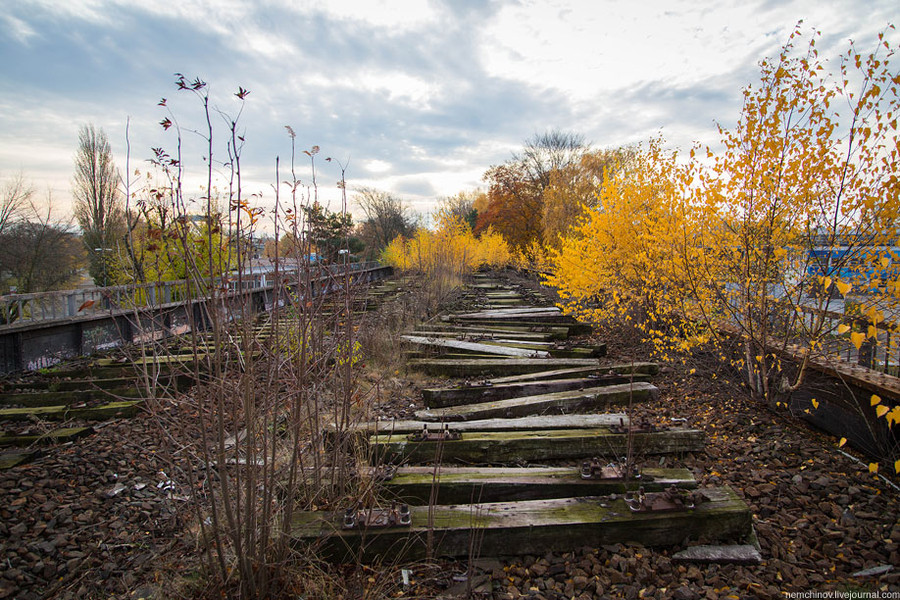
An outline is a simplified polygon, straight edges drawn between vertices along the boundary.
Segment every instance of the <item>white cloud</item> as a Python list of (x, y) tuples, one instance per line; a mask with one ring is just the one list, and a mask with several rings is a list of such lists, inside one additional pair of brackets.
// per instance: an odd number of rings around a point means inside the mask
[(392, 166), (391, 163), (381, 160), (376, 159), (363, 162), (363, 167), (368, 173), (377, 174), (385, 173), (391, 170)]
[(6, 29), (16, 40), (23, 44), (28, 44), (30, 39), (36, 36), (37, 32), (26, 22), (11, 14), (5, 14), (1, 17), (6, 23)]
[[(559, 89), (575, 100), (584, 100), (610, 90), (621, 90), (649, 81), (663, 82), (667, 85), (682, 86), (712, 77), (725, 76), (779, 50), (796, 24), (809, 10), (805, 3), (780, 3), (767, 7), (759, 2), (721, 3), (675, 3), (668, 0), (655, 0), (628, 4), (590, 0), (525, 0), (520, 3), (506, 5), (482, 33), (482, 61), (492, 75), (517, 79), (530, 85)], [(848, 22), (847, 11), (856, 9), (846, 2), (821, 2), (807, 24), (836, 34)], [(883, 14), (886, 6), (879, 4), (874, 6)]]
[(356, 68), (341, 69), (342, 75), (328, 75), (316, 72), (304, 72), (291, 77), (291, 85), (299, 93), (312, 88), (326, 89), (332, 91), (341, 89), (367, 93), (380, 98), (384, 103), (396, 103), (413, 107), (420, 111), (430, 110), (433, 101), (444, 93), (444, 86), (436, 81), (428, 81), (399, 70), (357, 66)]
[[(419, 0), (332, 0), (325, 2), (318, 0), (301, 0), (296, 6), (301, 12), (309, 14), (321, 14), (332, 19), (362, 22), (375, 27), (388, 28), (396, 32), (419, 28), (433, 23), (438, 19), (439, 13), (433, 1)], [(288, 7), (297, 3), (287, 2)]]

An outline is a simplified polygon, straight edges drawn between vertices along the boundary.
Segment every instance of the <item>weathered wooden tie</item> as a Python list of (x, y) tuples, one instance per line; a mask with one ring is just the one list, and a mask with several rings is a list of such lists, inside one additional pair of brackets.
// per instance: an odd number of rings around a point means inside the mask
[(482, 376), (489, 375), (513, 375), (565, 368), (600, 368), (598, 359), (549, 359), (498, 359), (494, 360), (464, 359), (421, 359), (409, 361), (409, 368), (422, 371), (430, 375), (460, 377)]
[[(629, 446), (628, 434), (612, 433), (607, 427), (593, 429), (469, 432), (462, 433), (460, 438), (436, 441), (410, 441), (407, 435), (389, 434), (372, 435), (368, 437), (373, 463), (388, 462), (393, 464), (435, 462), (462, 464), (516, 464), (549, 460), (598, 457), (613, 460), (625, 455)], [(680, 453), (701, 451), (705, 445), (704, 431), (693, 429), (671, 429), (653, 433), (631, 433), (633, 451), (638, 455)]]
[(561, 379), (492, 385), (471, 385), (447, 388), (422, 389), (422, 398), (428, 408), (455, 406), (468, 403), (492, 401), (566, 391), (634, 382), (647, 382), (651, 376), (642, 374), (627, 375), (613, 374), (605, 374), (592, 377)]
[(606, 355), (606, 344), (595, 344), (587, 346), (580, 346), (564, 347), (554, 343), (523, 340), (491, 339), (493, 340), (483, 340), (478, 343), (500, 346), (512, 348), (542, 350), (547, 352), (551, 358), (592, 358), (601, 357)]
[(41, 391), (14, 393), (6, 393), (0, 394), (0, 406), (10, 406), (17, 405), (25, 407), (57, 406), (62, 405), (70, 406), (76, 404), (97, 401), (106, 401), (128, 399), (134, 400), (140, 399), (138, 391), (133, 387), (114, 389), (90, 389), (78, 391)]
[(551, 334), (555, 336), (568, 333), (569, 324), (556, 325), (551, 323), (527, 323), (518, 320), (514, 321), (500, 321), (489, 324), (467, 323), (453, 323), (444, 321), (423, 323), (417, 327), (440, 331), (479, 332), (490, 333), (499, 333), (518, 332)]
[(67, 442), (92, 434), (95, 431), (90, 427), (76, 427), (74, 428), (62, 428), (53, 430), (42, 434), (26, 435), (0, 435), (0, 447), (13, 446), (31, 446), (37, 444), (51, 444)]
[[(562, 429), (591, 429), (629, 423), (629, 419), (625, 413), (607, 413), (605, 414), (568, 415), (547, 415), (516, 418), (502, 418), (454, 422), (451, 428), (456, 431), (516, 431)], [(349, 431), (370, 434), (407, 434), (421, 432), (425, 426), (436, 430), (440, 426), (432, 422), (417, 420), (378, 420), (355, 424)], [(331, 426), (326, 429), (327, 434), (333, 432), (335, 427)]]
[(0, 470), (7, 470), (23, 464), (26, 464), (41, 455), (41, 451), (33, 449), (25, 450), (18, 449), (16, 450), (7, 450), (0, 453)]
[(93, 407), (84, 407), (78, 408), (67, 406), (54, 406), (23, 408), (4, 409), (0, 410), (0, 420), (28, 420), (34, 418), (57, 420), (74, 419), (101, 420), (117, 417), (131, 417), (137, 414), (145, 402), (141, 401), (126, 401), (112, 402)]
[[(15, 393), (27, 391), (47, 391), (52, 392), (94, 390), (110, 390), (134, 387), (139, 378), (133, 373), (130, 377), (78, 379), (67, 379), (49, 378), (44, 376), (18, 379), (0, 382), (0, 393)], [(179, 375), (175, 376), (164, 375), (156, 378), (157, 383), (161, 385), (173, 384), (181, 388), (186, 388), (191, 386), (193, 382), (192, 377)]]
[(573, 318), (563, 314), (558, 307), (523, 307), (521, 308), (486, 310), (474, 312), (462, 313), (453, 313), (446, 315), (449, 319), (456, 320), (479, 319), (510, 320), (534, 320), (534, 317), (566, 317), (571, 320)]
[(480, 537), (479, 552), (483, 556), (524, 555), (543, 555), (550, 551), (568, 551), (580, 547), (632, 542), (647, 546), (672, 546), (690, 539), (730, 540), (745, 537), (751, 530), (751, 514), (746, 504), (728, 487), (701, 490), (708, 500), (682, 512), (632, 513), (621, 498), (615, 500), (603, 496), (442, 506), (410, 506), (411, 526), (343, 530), (344, 512), (306, 512), (297, 514), (293, 522), (292, 535), (296, 544), (307, 546), (315, 544), (317, 555), (334, 560), (373, 559), (414, 560), (426, 557), (426, 539), (433, 538), (433, 556), (465, 557), (470, 555), (472, 535)]
[(438, 504), (462, 504), (472, 502), (495, 502), (577, 497), (621, 493), (643, 487), (645, 491), (660, 491), (673, 486), (688, 489), (697, 488), (697, 483), (688, 468), (672, 469), (651, 468), (643, 469), (640, 478), (627, 480), (582, 479), (580, 468), (570, 467), (521, 468), (515, 467), (458, 467), (440, 466), (435, 475), (435, 467), (400, 467), (391, 479), (382, 483), (382, 488), (387, 496), (411, 504), (426, 504), (433, 499)]
[(432, 338), (441, 338), (456, 339), (466, 341), (481, 342), (499, 340), (526, 341), (551, 342), (553, 335), (545, 333), (519, 332), (508, 331), (500, 333), (498, 332), (492, 333), (474, 329), (440, 329), (436, 327), (419, 327), (414, 329), (412, 334)]
[(630, 402), (641, 402), (658, 397), (658, 388), (646, 382), (636, 382), (627, 384), (620, 384), (544, 394), (441, 408), (429, 409), (415, 412), (416, 418), (427, 421), (462, 421), (478, 419), (517, 417), (552, 414), (566, 414), (590, 412), (605, 412), (616, 406), (626, 405)]
[(462, 341), (443, 338), (430, 338), (422, 336), (403, 335), (400, 339), (407, 342), (419, 345), (453, 349), (453, 350), (475, 352), (491, 355), (509, 356), (519, 358), (549, 358), (550, 354), (544, 350), (516, 348), (505, 346)]
[(532, 319), (527, 320), (521, 319), (499, 320), (480, 318), (474, 318), (457, 321), (449, 319), (451, 323), (464, 324), (471, 328), (480, 327), (495, 329), (500, 326), (507, 327), (514, 327), (531, 331), (538, 331), (543, 327), (551, 327), (555, 329), (565, 329), (565, 335), (562, 339), (569, 336), (588, 335), (593, 331), (591, 324), (580, 323), (569, 317), (546, 317), (548, 318)]
[(550, 370), (529, 372), (515, 375), (493, 378), (486, 380), (486, 384), (493, 385), (557, 379), (590, 376), (596, 374), (625, 374), (632, 373), (636, 374), (655, 375), (659, 372), (659, 364), (647, 362), (634, 362), (636, 363), (590, 367), (580, 367), (556, 369), (551, 368)]

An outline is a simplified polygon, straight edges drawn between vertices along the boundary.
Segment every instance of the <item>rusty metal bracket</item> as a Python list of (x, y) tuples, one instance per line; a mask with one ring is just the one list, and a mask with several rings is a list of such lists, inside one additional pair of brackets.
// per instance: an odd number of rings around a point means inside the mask
[(463, 384), (463, 387), (490, 387), (493, 385), (491, 381), (487, 380), (475, 381), (466, 380)]
[(407, 527), (411, 525), (411, 517), (409, 505), (393, 502), (390, 508), (364, 508), (360, 505), (344, 512), (343, 529), (349, 529), (382, 528), (400, 526)]
[(377, 482), (386, 482), (393, 479), (397, 472), (397, 465), (384, 464), (386, 465), (380, 465), (375, 468), (372, 474), (372, 479)]
[(649, 476), (643, 476), (636, 465), (629, 466), (624, 458), (621, 462), (610, 462), (605, 464), (600, 459), (595, 457), (592, 460), (583, 462), (581, 469), (581, 478), (587, 480), (620, 481), (630, 480), (641, 481), (651, 481), (654, 479)]
[(646, 418), (643, 418), (636, 423), (632, 421), (629, 425), (625, 424), (623, 419), (620, 419), (619, 424), (613, 425), (609, 427), (611, 433), (618, 434), (624, 434), (633, 433), (637, 434), (654, 433), (668, 430), (669, 426), (657, 425)]
[(422, 442), (429, 441), (431, 442), (457, 440), (461, 439), (461, 433), (450, 429), (448, 424), (444, 424), (444, 428), (437, 431), (429, 431), (426, 423), (420, 432), (409, 434), (408, 441)]
[(673, 485), (663, 492), (645, 493), (642, 486), (637, 492), (627, 492), (624, 499), (625, 503), (632, 512), (681, 512), (693, 510), (697, 505), (705, 500), (703, 494), (677, 488)]

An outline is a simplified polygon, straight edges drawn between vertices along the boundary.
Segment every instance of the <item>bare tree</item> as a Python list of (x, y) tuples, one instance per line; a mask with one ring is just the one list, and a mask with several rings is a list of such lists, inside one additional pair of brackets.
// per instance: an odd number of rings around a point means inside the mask
[(439, 209), (455, 217), (468, 224), (474, 230), (476, 226), (478, 211), (475, 204), (483, 197), (486, 204), (487, 198), (485, 192), (478, 190), (472, 191), (463, 191), (451, 196), (440, 198), (438, 202)]
[(0, 188), (0, 236), (10, 226), (25, 214), (31, 203), (34, 190), (20, 172), (3, 182)]
[(365, 215), (365, 219), (360, 226), (359, 235), (367, 247), (366, 252), (369, 256), (375, 256), (382, 250), (398, 235), (408, 235), (415, 229), (415, 225), (407, 207), (401, 199), (386, 192), (366, 187), (356, 189), (353, 200), (363, 211)]
[(69, 223), (55, 221), (52, 212), (52, 200), (48, 192), (46, 209), (28, 201), (28, 208), (23, 208), (18, 218), (7, 223), (0, 235), (0, 244), (5, 249), (0, 255), (0, 291), (9, 291), (14, 286), (19, 293), (40, 292), (63, 288), (75, 279), (84, 262), (84, 255), (78, 236)]
[(521, 163), (532, 182), (541, 190), (545, 189), (550, 183), (550, 177), (552, 172), (578, 162), (589, 146), (582, 135), (571, 132), (565, 132), (555, 129), (546, 131), (542, 134), (536, 134), (526, 141), (521, 154), (514, 154), (513, 161)]
[(83, 239), (90, 263), (90, 274), (98, 285), (104, 286), (112, 283), (116, 256), (115, 247), (125, 231), (124, 213), (118, 187), (119, 179), (114, 162), (110, 144), (104, 131), (89, 124), (80, 128), (75, 161), (75, 172), (73, 185), (74, 213), (83, 232)]

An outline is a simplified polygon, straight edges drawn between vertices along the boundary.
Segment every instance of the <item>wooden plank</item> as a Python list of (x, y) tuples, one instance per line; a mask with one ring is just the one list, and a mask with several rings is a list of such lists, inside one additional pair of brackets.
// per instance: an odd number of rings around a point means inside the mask
[(503, 335), (507, 336), (511, 333), (538, 333), (550, 336), (550, 339), (562, 340), (567, 338), (569, 334), (569, 326), (556, 326), (545, 324), (535, 324), (523, 325), (510, 323), (501, 325), (471, 325), (467, 326), (433, 323), (428, 323), (418, 326), (433, 331), (453, 331), (466, 333)]
[[(407, 435), (374, 435), (369, 437), (372, 460), (378, 463), (409, 464), (435, 462), (440, 444), (440, 461), (444, 463), (465, 464), (514, 464), (564, 459), (587, 459), (598, 456), (611, 461), (627, 453), (628, 435), (611, 433), (607, 427), (595, 429), (514, 431), (508, 432), (464, 432), (460, 439), (437, 442), (409, 442)], [(673, 429), (665, 432), (633, 434), (633, 448), (637, 456), (701, 451), (705, 445), (705, 435), (700, 429)]]
[(554, 369), (546, 371), (538, 371), (504, 377), (494, 378), (487, 380), (490, 385), (566, 378), (572, 376), (589, 376), (593, 374), (625, 374), (630, 373), (652, 375), (658, 374), (659, 368), (658, 363), (640, 362), (635, 363), (611, 365), (601, 367), (589, 368), (580, 367), (567, 369)]
[(56, 429), (46, 433), (38, 435), (0, 435), (0, 446), (30, 446), (34, 444), (44, 444), (63, 443), (84, 437), (93, 433), (95, 431), (90, 427), (76, 427), (74, 428), (64, 428)]
[(116, 417), (131, 417), (137, 414), (143, 404), (143, 401), (123, 401), (119, 402), (113, 402), (94, 407), (72, 408), (65, 406), (56, 406), (25, 408), (4, 409), (0, 410), (0, 420), (28, 420), (35, 417), (45, 419), (63, 420), (68, 419), (77, 419), (100, 420)]
[(381, 484), (384, 492), (390, 497), (409, 504), (426, 504), (431, 501), (433, 490), (436, 504), (462, 504), (474, 501), (491, 502), (530, 500), (624, 493), (642, 487), (647, 491), (660, 491), (672, 486), (688, 489), (697, 488), (697, 483), (688, 468), (672, 469), (648, 468), (642, 470), (642, 478), (626, 482), (582, 479), (579, 467), (507, 468), (485, 467), (453, 467), (441, 466), (435, 478), (434, 467), (404, 467), (399, 469), (392, 479)]
[(40, 450), (16, 450), (14, 451), (5, 451), (0, 454), (0, 471), (11, 469), (17, 466), (30, 462), (42, 454)]
[(502, 341), (531, 341), (548, 342), (553, 339), (551, 334), (523, 332), (515, 332), (511, 331), (500, 333), (486, 333), (482, 331), (466, 329), (452, 330), (437, 330), (434, 327), (426, 329), (417, 329), (411, 334), (434, 338), (439, 337), (480, 342), (489, 340), (493, 341), (497, 340)]
[(503, 356), (510, 356), (518, 358), (549, 358), (550, 354), (546, 351), (529, 349), (514, 348), (505, 346), (493, 345), (439, 338), (429, 338), (420, 336), (402, 335), (399, 339), (415, 344), (475, 352), (486, 354), (493, 354)]
[(479, 283), (469, 284), (466, 286), (475, 289), (481, 289), (485, 290), (490, 289), (508, 289), (501, 284), (497, 282), (483, 282)]
[(620, 406), (632, 402), (640, 402), (656, 398), (659, 390), (651, 384), (644, 382), (636, 382), (632, 384), (622, 384), (559, 392), (451, 407), (422, 410), (415, 413), (416, 418), (427, 421), (465, 421), (479, 419), (521, 417), (534, 415), (565, 414), (592, 412), (607, 412), (614, 406)]
[(601, 344), (594, 345), (587, 347), (581, 347), (575, 346), (567, 348), (558, 345), (545, 342), (537, 342), (526, 340), (514, 340), (494, 339), (492, 340), (484, 340), (479, 343), (490, 345), (496, 345), (514, 348), (544, 350), (553, 358), (592, 358), (601, 357), (606, 355), (606, 344)]
[(0, 396), (0, 406), (18, 405), (28, 407), (70, 405), (98, 400), (105, 401), (116, 399), (139, 399), (139, 392), (133, 386), (129, 388), (113, 389), (91, 389), (76, 391), (61, 391), (57, 392), (43, 391), (38, 391), (18, 393), (5, 393)]
[(390, 556), (392, 560), (417, 560), (425, 557), (429, 528), (432, 532), (434, 556), (465, 557), (470, 554), (472, 534), (478, 534), (480, 556), (543, 555), (550, 551), (568, 551), (581, 546), (596, 547), (609, 544), (632, 542), (647, 546), (668, 546), (680, 544), (686, 539), (706, 538), (712, 540), (741, 538), (749, 533), (751, 526), (751, 513), (746, 505), (731, 488), (703, 489), (703, 494), (710, 499), (688, 512), (632, 513), (622, 500), (599, 496), (559, 499), (437, 506), (432, 509), (432, 527), (428, 528), (429, 506), (410, 507), (412, 526), (359, 530), (342, 530), (343, 512), (299, 512), (293, 520), (292, 535), (295, 543), (305, 547), (315, 545), (317, 554), (331, 560), (353, 560), (359, 557), (367, 561)]
[[(153, 356), (145, 358), (136, 358), (124, 363), (136, 370), (144, 366), (152, 367), (157, 365), (191, 366), (197, 357), (192, 352), (191, 354), (175, 354), (159, 356)], [(120, 359), (99, 359), (94, 363), (101, 368), (114, 368), (124, 364)], [(201, 354), (198, 358), (204, 358), (205, 354)]]
[[(0, 381), (0, 392), (4, 393), (31, 390), (44, 390), (53, 392), (90, 390), (99, 389), (118, 389), (132, 387), (142, 382), (139, 374), (133, 372), (131, 377), (120, 377), (104, 379), (93, 378), (89, 379), (51, 379), (43, 376), (39, 377), (30, 377), (12, 380)], [(158, 384), (164, 385), (174, 381), (178, 388), (185, 389), (193, 384), (192, 377), (185, 375), (164, 375), (157, 378)]]
[(605, 374), (594, 377), (560, 379), (491, 385), (475, 385), (446, 388), (422, 389), (422, 398), (428, 408), (454, 406), (468, 403), (492, 401), (564, 391), (579, 390), (607, 385), (621, 384), (633, 381), (647, 382), (650, 376), (641, 374), (635, 375)]
[(433, 359), (423, 359), (411, 360), (408, 364), (409, 368), (422, 371), (430, 375), (464, 377), (490, 375), (515, 375), (563, 368), (590, 367), (599, 368), (599, 361), (595, 359), (550, 359), (507, 359), (485, 360), (472, 359), (468, 360)]
[[(587, 335), (591, 334), (593, 330), (590, 324), (581, 323), (576, 321), (570, 317), (548, 317), (523, 321), (525, 320), (510, 320), (509, 323), (515, 323), (516, 327), (525, 329), (531, 331), (537, 331), (539, 327), (544, 327), (551, 326), (555, 328), (566, 328), (566, 336)], [(471, 327), (481, 327), (496, 328), (501, 324), (506, 327), (506, 321), (491, 319), (469, 319), (462, 321), (450, 321), (459, 324), (465, 324)]]
[(514, 319), (525, 318), (536, 315), (547, 316), (563, 316), (561, 310), (555, 307), (522, 307), (524, 308), (484, 310), (476, 312), (464, 313), (453, 313), (449, 315), (452, 319), (479, 319), (483, 318), (500, 319)]
[(514, 306), (521, 306), (526, 304), (526, 299), (506, 298), (488, 298), (488, 303), (480, 306), (481, 309), (486, 310), (494, 310)]
[[(493, 360), (499, 357), (495, 354), (479, 354), (463, 351), (458, 352), (451, 352), (440, 354), (440, 358), (444, 360), (470, 360), (474, 359)], [(414, 351), (402, 351), (402, 354), (408, 362), (412, 360), (417, 360), (430, 359), (435, 357), (434, 352)]]
[[(451, 426), (454, 431), (512, 431), (570, 429), (591, 429), (630, 422), (625, 413), (607, 413), (605, 414), (568, 415), (547, 415), (516, 418), (503, 418), (456, 422)], [(351, 431), (372, 434), (382, 433), (387, 434), (407, 434), (421, 431), (426, 425), (432, 428), (439, 427), (433, 422), (414, 420), (379, 420), (360, 423), (350, 427)], [(334, 431), (334, 426), (330, 425), (327, 430)]]

